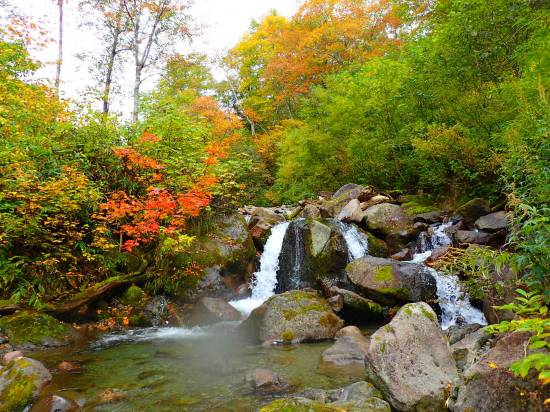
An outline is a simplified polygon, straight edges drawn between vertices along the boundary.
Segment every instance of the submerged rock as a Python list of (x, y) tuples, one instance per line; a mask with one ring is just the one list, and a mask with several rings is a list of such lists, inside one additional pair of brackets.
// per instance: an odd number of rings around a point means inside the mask
[(10, 316), (0, 317), (0, 328), (9, 338), (10, 344), (18, 348), (31, 349), (39, 347), (54, 347), (67, 345), (75, 341), (77, 335), (76, 330), (69, 325), (59, 321), (51, 316), (46, 314), (27, 311), (20, 311)]
[(365, 356), (368, 349), (368, 341), (357, 327), (353, 326), (348, 326), (339, 330), (335, 337), (336, 341), (334, 345), (324, 351), (321, 356), (322, 367), (330, 369), (333, 368), (345, 368), (346, 374), (352, 374), (363, 375), (365, 367)]
[(530, 335), (526, 333), (511, 333), (503, 336), (497, 340), (493, 348), (464, 373), (464, 381), (458, 389), (457, 399), (451, 405), (451, 410), (457, 412), (481, 411), (486, 412), (521, 412), (525, 411), (536, 412), (545, 412), (544, 400), (550, 397), (550, 391), (547, 386), (541, 385), (537, 378), (537, 371), (532, 369), (525, 379), (516, 376), (508, 369), (512, 363), (523, 358), (526, 354), (526, 349)]
[(33, 401), (38, 395), (43, 386), (50, 382), (52, 378), (50, 372), (46, 369), (42, 363), (36, 360), (24, 357), (19, 357), (10, 361), (6, 367), (0, 370), (0, 401), (0, 411), (17, 412), (21, 411)]
[(377, 330), (371, 337), (365, 363), (368, 379), (379, 389), (395, 410), (400, 411), (444, 411), (449, 388), (458, 382), (458, 372), (448, 344), (442, 333), (435, 313), (425, 302), (408, 304), (402, 307), (390, 323)]
[(289, 391), (292, 387), (291, 384), (272, 371), (265, 369), (258, 368), (246, 373), (245, 381), (250, 385), (255, 392), (260, 393), (264, 395), (269, 394), (275, 394)]
[(29, 412), (76, 412), (81, 409), (79, 405), (73, 400), (69, 399), (56, 395), (49, 395), (39, 399), (36, 403), (35, 402)]
[(281, 342), (296, 343), (307, 341), (319, 341), (333, 338), (338, 330), (343, 326), (343, 321), (333, 313), (332, 309), (326, 300), (320, 297), (314, 291), (301, 291), (296, 290), (273, 296), (252, 312), (248, 319), (243, 322), (239, 329), (252, 338), (268, 344)]
[(378, 258), (368, 256), (351, 262), (346, 268), (346, 273), (350, 282), (358, 288), (367, 297), (384, 305), (394, 305), (408, 302), (429, 301), (436, 298), (436, 283), (429, 270), (422, 265), (408, 262), (401, 262), (390, 259)]

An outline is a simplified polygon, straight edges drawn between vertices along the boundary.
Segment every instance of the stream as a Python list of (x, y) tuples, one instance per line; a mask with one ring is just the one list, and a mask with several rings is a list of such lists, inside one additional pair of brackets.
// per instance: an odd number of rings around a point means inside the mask
[[(69, 396), (76, 400), (86, 400), (83, 411), (255, 411), (271, 399), (254, 394), (244, 380), (246, 371), (256, 368), (269, 368), (294, 384), (296, 391), (309, 387), (326, 388), (337, 388), (358, 380), (357, 376), (347, 376), (323, 370), (319, 361), (322, 352), (331, 346), (333, 342), (313, 343), (265, 347), (244, 342), (234, 331), (239, 322), (225, 322), (206, 327), (182, 328), (141, 328), (119, 333), (106, 334), (84, 347), (52, 350), (36, 354), (37, 358), (53, 369), (62, 359), (82, 364), (82, 371), (75, 374), (56, 372), (46, 392)], [(260, 268), (253, 278), (250, 297), (229, 302), (245, 316), (275, 293), (280, 254), (289, 223), (280, 223), (273, 228), (265, 246), (260, 262)], [(442, 312), (442, 328), (446, 328), (458, 322), (485, 323), (482, 313), (471, 305), (466, 295), (460, 291), (458, 279), (443, 275), (426, 266), (435, 278)], [(350, 261), (368, 255), (368, 239), (353, 225), (332, 221), (346, 241)], [(423, 263), (434, 248), (451, 243), (445, 232), (446, 223), (432, 228), (431, 234), (420, 237), (412, 262)], [(125, 399), (117, 403), (103, 404), (94, 401), (103, 391), (114, 388), (124, 391)], [(379, 325), (372, 325), (364, 334), (372, 333)]]

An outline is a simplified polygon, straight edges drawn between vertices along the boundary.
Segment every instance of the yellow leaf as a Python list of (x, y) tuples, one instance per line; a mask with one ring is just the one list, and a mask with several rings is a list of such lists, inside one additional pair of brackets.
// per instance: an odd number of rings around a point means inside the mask
[(491, 368), (496, 369), (494, 368), (498, 368), (498, 365), (496, 363), (492, 362), (488, 362), (488, 366)]

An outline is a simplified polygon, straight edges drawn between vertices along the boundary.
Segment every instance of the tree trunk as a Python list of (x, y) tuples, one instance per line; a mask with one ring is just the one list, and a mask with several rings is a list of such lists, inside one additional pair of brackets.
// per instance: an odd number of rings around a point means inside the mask
[(117, 54), (118, 43), (119, 43), (120, 32), (116, 31), (114, 35), (112, 44), (107, 65), (107, 69), (104, 86), (104, 91), (102, 96), (103, 104), (103, 112), (105, 115), (109, 113), (109, 103), (112, 81), (113, 72), (115, 59)]
[(63, 57), (63, 8), (64, 0), (58, 0), (59, 18), (58, 56), (56, 67), (55, 88), (58, 96), (60, 92), (61, 70), (62, 63)]
[(140, 88), (141, 80), (141, 73), (142, 69), (138, 63), (136, 63), (135, 72), (135, 77), (133, 91), (133, 104), (132, 121), (134, 124), (138, 122), (140, 104), (139, 97)]

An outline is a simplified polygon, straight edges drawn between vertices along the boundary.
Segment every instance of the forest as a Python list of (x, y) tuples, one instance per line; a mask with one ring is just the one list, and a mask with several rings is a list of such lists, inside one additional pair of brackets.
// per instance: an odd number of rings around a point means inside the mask
[[(472, 232), (484, 231), (477, 218), (503, 211), (508, 222), (504, 234), (485, 241), (456, 241), (435, 268), (459, 278), (475, 305), (486, 300), (512, 316), (487, 317), (486, 332), (498, 336), (528, 333), (528, 341), (517, 361), (503, 368), (496, 359), (488, 363), (530, 394), (529, 405), (507, 393), (507, 404), (468, 406), (459, 389), (454, 410), (544, 411), (550, 403), (550, 321), (547, 314), (550, 295), (550, 2), (537, 0), (302, 0), (291, 17), (273, 11), (253, 21), (237, 43), (214, 61), (205, 53), (180, 51), (198, 34), (186, 0), (77, 0), (82, 29), (94, 34), (99, 46), (94, 56), (84, 56), (91, 64), (95, 85), (81, 102), (62, 96), (63, 74), (63, 24), (65, 0), (54, 0), (59, 26), (46, 27), (21, 13), (16, 1), (0, 0), (0, 327), (0, 355), (4, 342), (19, 350), (9, 319), (23, 312), (70, 324), (94, 323), (99, 333), (149, 326), (135, 310), (146, 299), (165, 297), (177, 307), (195, 305), (211, 267), (220, 269), (224, 284), (235, 292), (241, 285), (257, 285), (277, 223), (303, 217), (313, 232), (311, 220), (332, 218), (355, 225), (369, 237), (369, 254), (380, 241), (389, 253), (376, 259), (411, 261), (394, 256), (421, 237), (370, 225), (379, 217), (368, 215), (378, 195), (403, 208), (411, 220), (429, 212), (443, 211), (449, 223), (459, 216)], [(270, 404), (256, 394), (253, 401), (222, 406), (187, 399), (178, 410), (292, 411), (385, 410), (333, 405), (318, 409), (305, 401), (277, 400)], [(131, 403), (131, 388), (120, 392), (111, 385), (97, 400), (78, 406), (86, 410), (175, 410), (176, 401), (155, 406)], [(390, 320), (401, 306), (431, 299), (387, 301), (354, 284), (352, 262), (344, 269), (354, 292), (374, 301)], [(38, 392), (20, 402), (9, 388), (9, 362), (0, 373), (0, 411), (21, 411)], [(31, 56), (49, 46), (58, 51), (55, 80), (43, 81), (37, 74), (45, 66)], [(419, 410), (372, 378), (392, 410)], [(337, 195), (351, 182), (364, 191), (337, 207)], [(318, 272), (330, 272), (338, 260), (333, 254), (321, 262), (307, 261)], [(243, 233), (226, 228), (239, 210), (248, 216)], [(361, 202), (360, 219), (341, 214), (355, 198)], [(284, 266), (285, 236), (276, 270), (280, 286)], [(295, 286), (276, 293), (308, 293), (309, 289)], [(122, 92), (128, 96), (128, 116), (120, 106)], [(313, 283), (329, 299), (322, 279)], [(151, 73), (158, 73), (151, 87), (145, 87)], [(347, 317), (345, 293), (343, 321), (355, 326)], [(375, 366), (367, 366), (368, 376), (377, 375)], [(295, 341), (285, 330), (281, 341)], [(516, 383), (530, 379), (534, 387)], [(440, 403), (429, 410), (446, 410)], [(312, 233), (303, 242), (316, 242)]]

